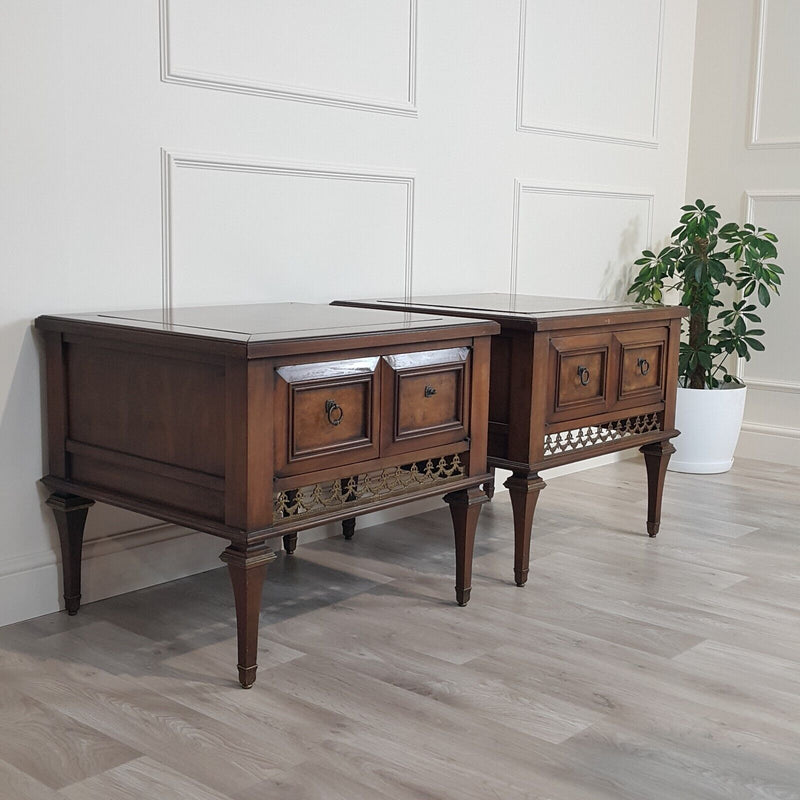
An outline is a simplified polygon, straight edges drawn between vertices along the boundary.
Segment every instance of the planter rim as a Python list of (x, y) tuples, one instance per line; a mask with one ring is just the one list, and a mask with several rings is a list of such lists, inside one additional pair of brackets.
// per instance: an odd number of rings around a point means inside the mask
[(721, 386), (712, 388), (706, 387), (699, 389), (690, 387), (678, 386), (678, 390), (682, 391), (705, 392), (730, 391), (735, 390), (744, 390), (747, 388), (747, 384), (725, 384)]

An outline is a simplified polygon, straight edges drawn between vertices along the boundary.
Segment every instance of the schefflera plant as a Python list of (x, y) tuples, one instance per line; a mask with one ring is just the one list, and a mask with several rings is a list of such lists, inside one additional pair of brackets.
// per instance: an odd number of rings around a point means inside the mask
[(679, 350), (679, 372), (681, 385), (693, 389), (716, 388), (722, 383), (743, 383), (736, 375), (729, 372), (726, 358), (734, 354), (750, 361), (752, 351), (764, 351), (763, 329), (751, 325), (761, 323), (757, 305), (768, 307), (773, 293), (778, 295), (783, 269), (775, 263), (777, 235), (748, 223), (741, 226), (731, 221), (717, 230), (721, 216), (715, 207), (698, 198), (694, 205), (683, 206), (679, 226), (671, 233), (671, 242), (657, 254), (647, 249), (635, 263), (641, 269), (627, 292), (639, 302), (661, 303), (666, 292), (676, 290), (681, 293), (681, 303), (690, 309)]

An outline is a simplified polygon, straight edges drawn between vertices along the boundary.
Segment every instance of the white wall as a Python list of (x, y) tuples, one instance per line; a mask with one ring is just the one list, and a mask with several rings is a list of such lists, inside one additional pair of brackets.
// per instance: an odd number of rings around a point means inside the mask
[[(41, 361), (29, 323), (39, 313), (238, 301), (315, 300), (388, 293), (505, 290), (598, 297), (621, 295), (632, 259), (643, 245), (663, 241), (684, 198), (696, 0), (609, 0), (605, 2), (530, 0), (338, 0), (228, 0), (4, 0), (2, 26), (2, 270), (0, 369), (0, 624), (58, 608), (57, 537), (37, 481), (43, 471)], [(90, 512), (84, 563), (86, 601), (215, 566), (222, 542), (107, 507)]]
[(800, 24), (800, 2), (796, 0), (704, 0), (699, 4), (686, 197), (717, 202), (726, 218), (753, 222), (774, 231), (780, 240), (778, 262), (787, 270), (781, 294), (763, 314), (766, 350), (741, 366), (748, 388), (745, 421), (736, 454), (800, 465), (800, 360), (797, 355), (797, 342), (800, 337), (800, 283), (797, 265), (800, 261), (800, 86), (800, 49), (796, 46)]

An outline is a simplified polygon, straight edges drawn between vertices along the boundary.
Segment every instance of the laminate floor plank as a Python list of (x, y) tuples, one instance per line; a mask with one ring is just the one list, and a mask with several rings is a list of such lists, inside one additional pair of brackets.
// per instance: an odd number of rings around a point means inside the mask
[(230, 800), (230, 795), (218, 792), (148, 757), (142, 757), (75, 784), (70, 785), (61, 791), (59, 796), (71, 800), (143, 800), (143, 798), (180, 798), (180, 800)]
[[(762, 747), (768, 753), (784, 751), (800, 758), (800, 730), (795, 697), (787, 709), (781, 706), (786, 697), (749, 684), (744, 688), (724, 676), (681, 665), (666, 677), (667, 670), (660, 657), (629, 653), (627, 660), (624, 652), (587, 639), (576, 656), (571, 659), (549, 656), (545, 645), (541, 651), (512, 646), (495, 651), (492, 659), (484, 657), (467, 666), (486, 677), (516, 675), (516, 683), (531, 693), (548, 692), (603, 713), (605, 717), (633, 728), (658, 729), (666, 719), (679, 715), (699, 730), (707, 730), (709, 739), (728, 739), (736, 748), (745, 743), (752, 748)], [(607, 671), (619, 674), (619, 681), (598, 687), (596, 674)], [(560, 631), (543, 631), (542, 642), (558, 641)], [(644, 700), (659, 713), (641, 717)], [(720, 697), (729, 698), (722, 708)]]
[[(551, 743), (563, 742), (601, 717), (601, 713), (582, 704), (576, 704), (558, 695), (539, 692), (533, 695), (512, 676), (492, 679), (476, 671), (466, 671), (460, 667), (422, 653), (407, 650), (395, 643), (378, 642), (371, 636), (368, 644), (354, 642), (351, 648), (341, 641), (335, 650), (322, 642), (309, 652), (315, 659), (335, 662), (337, 673), (367, 675), (376, 680), (464, 712), (470, 712), (488, 722), (492, 721)], [(474, 661), (491, 660), (492, 654)]]
[[(359, 797), (369, 797), (375, 800), (415, 800), (423, 795), (416, 793), (398, 794), (396, 785), (392, 786), (392, 794), (386, 794), (380, 791), (373, 785), (368, 785), (353, 779), (346, 771), (350, 766), (346, 761), (340, 760), (340, 769), (319, 762), (303, 763), (273, 780), (269, 780), (236, 795), (232, 800), (260, 800), (265, 797), (271, 800), (352, 800)], [(353, 770), (358, 774), (364, 770)]]
[(0, 796), (5, 800), (60, 800), (63, 796), (55, 790), (37, 780), (25, 772), (0, 759)]
[(740, 744), (737, 748), (699, 734), (690, 726), (681, 726), (673, 732), (663, 723), (656, 734), (648, 734), (639, 728), (631, 729), (605, 720), (570, 741), (576, 758), (593, 765), (601, 773), (617, 783), (620, 798), (647, 798), (651, 800), (673, 800), (677, 798), (702, 798), (706, 800), (800, 800), (800, 785), (797, 781), (797, 762), (787, 764), (774, 757), (755, 757)]
[[(49, 713), (70, 719), (75, 724), (90, 729), (142, 754), (221, 792), (245, 788), (303, 759), (297, 748), (267, 727), (256, 740), (248, 734), (153, 691), (143, 690), (141, 682), (84, 665), (44, 662), (38, 674), (26, 676), (17, 683), (26, 695), (48, 708)], [(215, 756), (224, 749), (227, 757), (218, 760)]]
[(51, 708), (43, 708), (40, 704), (5, 682), (0, 687), (0, 743), (0, 759), (52, 789), (58, 789), (136, 758), (140, 753), (91, 726), (83, 724)]
[(797, 800), (800, 796), (800, 487), (800, 469), (739, 459), (729, 473), (713, 476), (667, 475), (661, 533), (655, 540), (645, 535), (646, 481), (642, 460), (629, 460), (548, 481), (537, 506), (529, 583), (521, 589), (513, 585), (512, 512), (503, 492), (482, 509), (475, 549), (472, 600), (466, 609), (454, 605), (452, 526), (447, 508), (357, 532), (350, 542), (340, 536), (300, 545), (294, 557), (281, 554), (268, 570), (261, 621), (258, 682), (248, 693), (238, 688), (235, 670), (235, 617), (228, 573), (221, 569), (84, 606), (76, 618), (57, 613), (0, 629), (0, 800), (131, 800), (147, 796), (196, 800), (657, 800)]

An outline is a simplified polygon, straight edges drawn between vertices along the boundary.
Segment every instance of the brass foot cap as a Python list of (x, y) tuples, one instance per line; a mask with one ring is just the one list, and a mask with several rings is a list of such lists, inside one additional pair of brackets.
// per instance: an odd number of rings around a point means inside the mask
[(252, 687), (255, 682), (257, 666), (244, 668), (242, 667), (238, 667), (240, 685), (244, 689), (248, 689)]

